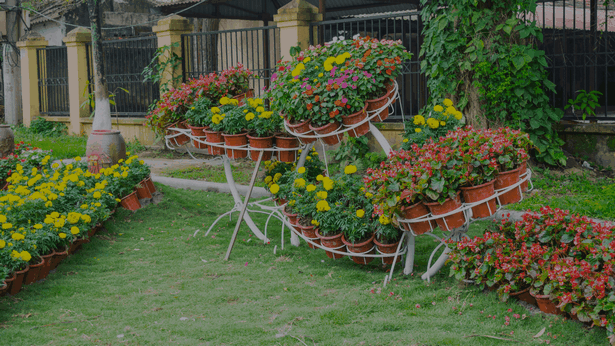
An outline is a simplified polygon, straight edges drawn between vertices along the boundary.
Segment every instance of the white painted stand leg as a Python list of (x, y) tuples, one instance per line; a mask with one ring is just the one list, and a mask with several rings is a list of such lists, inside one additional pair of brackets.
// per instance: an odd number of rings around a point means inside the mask
[(407, 246), (406, 261), (405, 266), (403, 271), (404, 275), (410, 275), (413, 271), (414, 264), (415, 242), (415, 237), (412, 233), (408, 232), (407, 233)]
[(446, 247), (443, 252), (438, 259), (421, 277), (424, 280), (428, 280), (432, 277), (442, 268), (449, 257), (448, 255), (452, 250), (447, 247)]

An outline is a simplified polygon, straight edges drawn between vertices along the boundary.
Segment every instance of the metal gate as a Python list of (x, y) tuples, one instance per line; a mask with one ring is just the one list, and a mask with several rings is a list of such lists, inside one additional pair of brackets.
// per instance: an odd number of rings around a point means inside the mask
[(39, 48), (37, 50), (37, 60), (39, 99), (39, 108), (40, 114), (50, 116), (70, 116), (68, 81), (68, 72), (67, 49), (65, 46)]
[(250, 81), (250, 87), (254, 89), (256, 97), (261, 95), (264, 87), (268, 87), (271, 76), (276, 63), (280, 58), (279, 30), (275, 25), (255, 28), (185, 34), (182, 35), (182, 42), (184, 81), (211, 73), (218, 73), (226, 69), (242, 64), (249, 70), (256, 74)]

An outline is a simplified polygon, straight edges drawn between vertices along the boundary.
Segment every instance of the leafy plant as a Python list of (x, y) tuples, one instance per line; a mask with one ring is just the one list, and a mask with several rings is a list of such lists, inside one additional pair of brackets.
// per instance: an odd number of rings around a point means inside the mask
[(577, 93), (578, 93), (577, 97), (573, 100), (569, 99), (567, 104), (564, 109), (572, 108), (573, 115), (577, 116), (577, 109), (582, 114), (582, 120), (585, 120), (587, 116), (595, 116), (595, 108), (599, 106), (598, 100), (600, 96), (604, 95), (600, 92), (595, 90), (588, 92), (584, 90), (578, 90)]
[(338, 149), (334, 151), (334, 159), (339, 161), (341, 168), (351, 164), (363, 167), (367, 165), (363, 162), (366, 160), (365, 157), (370, 149), (368, 145), (368, 139), (366, 136), (356, 137), (351, 137), (345, 134), (345, 140), (342, 146), (341, 144)]
[(37, 117), (30, 123), (30, 132), (47, 136), (58, 137), (66, 134), (67, 130), (66, 124), (58, 122), (49, 121), (43, 117)]
[[(179, 42), (175, 42), (171, 45), (166, 45), (157, 49), (149, 64), (144, 69), (142, 72), (144, 78), (144, 82), (151, 81), (155, 83), (159, 83), (160, 87), (162, 93), (169, 91), (173, 86), (177, 84), (182, 80), (183, 76), (173, 73), (178, 69), (182, 62), (182, 58), (177, 55), (173, 50), (179, 47)], [(165, 74), (173, 76), (171, 79), (167, 79), (165, 83), (160, 83), (165, 78)]]

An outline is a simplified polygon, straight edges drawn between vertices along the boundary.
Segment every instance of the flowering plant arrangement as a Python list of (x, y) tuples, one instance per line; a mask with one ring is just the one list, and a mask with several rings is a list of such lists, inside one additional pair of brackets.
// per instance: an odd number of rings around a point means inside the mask
[[(280, 199), (287, 200), (292, 197), (296, 197), (294, 183), (297, 178), (297, 171), (296, 163), (284, 163), (277, 161), (265, 161), (266, 174), (264, 180), (268, 187), (270, 192)], [(318, 182), (317, 177), (322, 176), (324, 169), (324, 163), (319, 159), (318, 154), (313, 147), (310, 154), (306, 156), (304, 167), (300, 168), (301, 172), (301, 176), (307, 184)]]
[(247, 129), (252, 136), (261, 138), (272, 136), (282, 129), (282, 117), (274, 111), (266, 111), (263, 105), (263, 100), (260, 98), (248, 98), (246, 104), (240, 108), (245, 115), (245, 118), (247, 122)]
[(226, 80), (226, 86), (230, 94), (234, 96), (239, 95), (248, 91), (250, 77), (256, 78), (253, 72), (247, 69), (240, 63), (236, 67), (232, 67), (228, 69), (221, 72), (221, 76)]
[(402, 148), (406, 150), (410, 149), (412, 144), (416, 144), (421, 147), (429, 137), (436, 140), (462, 125), (463, 114), (454, 108), (453, 103), (450, 99), (444, 99), (443, 104), (438, 104), (431, 110), (427, 113), (416, 115), (413, 117), (412, 121), (405, 124), (405, 131)]
[(0, 183), (3, 187), (7, 179), (15, 170), (18, 164), (25, 170), (30, 170), (34, 167), (44, 168), (48, 168), (51, 151), (45, 151), (30, 145), (22, 141), (15, 144), (13, 153), (8, 155), (0, 160)]
[(188, 124), (194, 127), (206, 127), (211, 125), (211, 119), (212, 115), (211, 108), (214, 105), (211, 99), (204, 97), (200, 97), (195, 100), (191, 107), (187, 111), (185, 116)]

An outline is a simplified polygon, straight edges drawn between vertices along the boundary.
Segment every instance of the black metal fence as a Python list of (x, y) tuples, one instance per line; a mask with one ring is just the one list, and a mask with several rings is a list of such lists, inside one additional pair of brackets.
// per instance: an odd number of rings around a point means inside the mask
[(426, 84), (426, 77), (420, 71), (420, 62), (419, 53), (422, 42), (422, 22), (418, 11), (407, 12), (377, 16), (318, 22), (310, 24), (310, 44), (329, 42), (335, 39), (352, 39), (355, 35), (368, 36), (379, 39), (401, 40), (406, 49), (413, 54), (411, 60), (402, 63), (402, 71), (397, 80), (400, 90), (400, 101), (395, 103), (394, 111), (387, 121), (401, 121), (405, 116), (418, 113), (419, 109), (425, 105), (429, 96)]
[(279, 29), (275, 26), (267, 26), (254, 28), (186, 34), (182, 34), (182, 42), (184, 81), (214, 72), (218, 73), (226, 69), (242, 64), (249, 70), (255, 73), (255, 78), (250, 79), (250, 87), (254, 89), (256, 96), (261, 95), (263, 87), (268, 87), (271, 75), (277, 61), (280, 57)]
[[(159, 98), (159, 85), (150, 81), (145, 82), (142, 73), (145, 67), (149, 65), (157, 50), (157, 37), (153, 36), (132, 38), (108, 40), (102, 42), (103, 52), (105, 59), (105, 68), (108, 90), (115, 105), (111, 105), (111, 112), (112, 116), (129, 117), (144, 117), (147, 113), (150, 105)], [(92, 59), (92, 47), (89, 43), (86, 50), (88, 58), (88, 77), (90, 84), (90, 93), (94, 87)]]
[(70, 116), (68, 81), (68, 72), (67, 49), (65, 46), (53, 46), (51, 47), (41, 48), (37, 49), (37, 60), (39, 99), (39, 108), (40, 114), (50, 116)]

